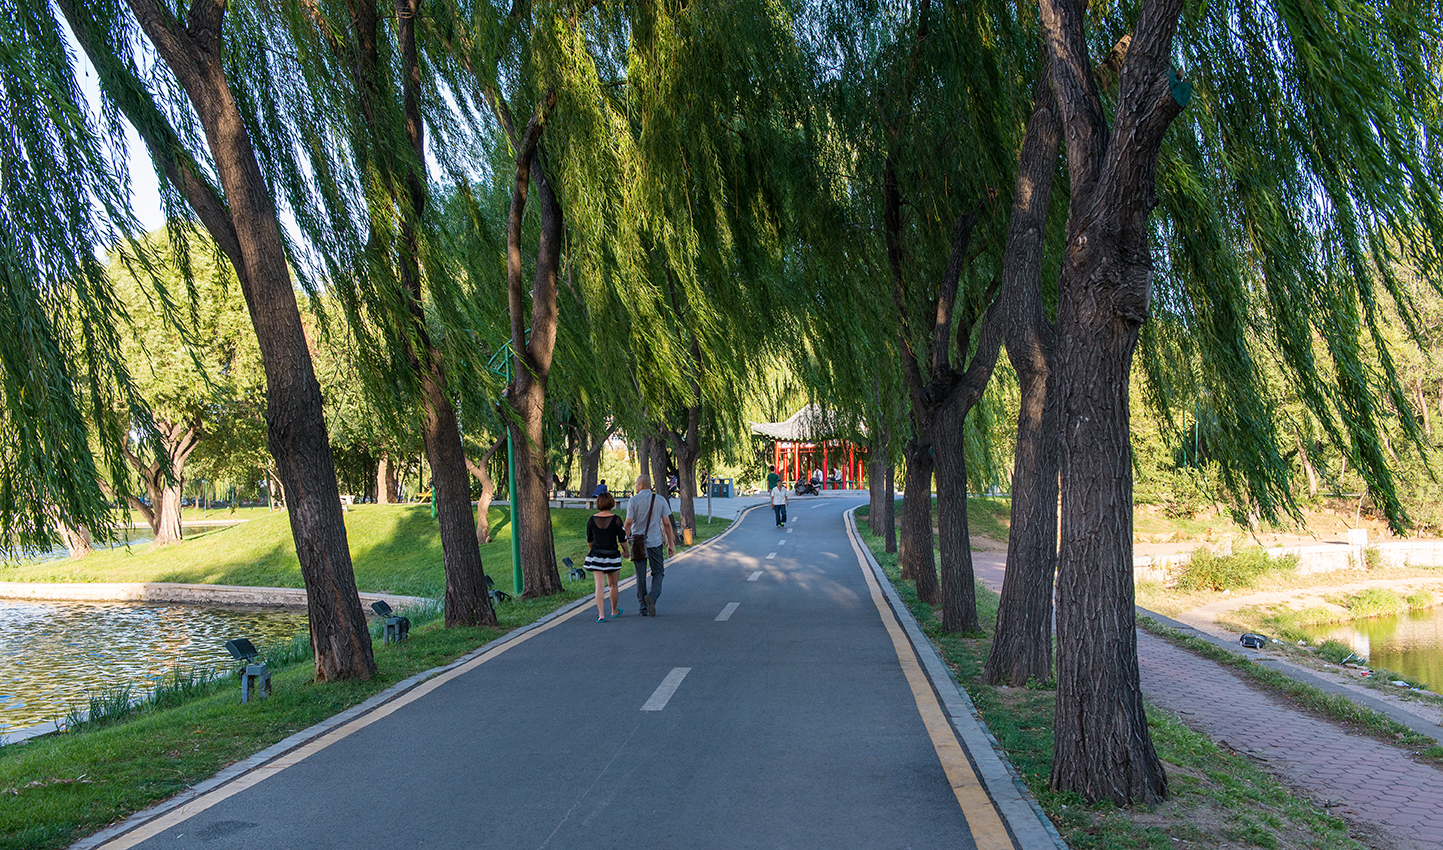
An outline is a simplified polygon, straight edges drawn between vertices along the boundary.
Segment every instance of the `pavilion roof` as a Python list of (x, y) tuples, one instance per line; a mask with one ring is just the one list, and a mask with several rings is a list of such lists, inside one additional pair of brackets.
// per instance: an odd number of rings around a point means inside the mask
[(816, 441), (836, 439), (856, 439), (858, 432), (864, 431), (841, 415), (825, 409), (814, 403), (809, 403), (782, 422), (762, 423), (751, 423), (753, 433), (779, 440), (802, 441)]

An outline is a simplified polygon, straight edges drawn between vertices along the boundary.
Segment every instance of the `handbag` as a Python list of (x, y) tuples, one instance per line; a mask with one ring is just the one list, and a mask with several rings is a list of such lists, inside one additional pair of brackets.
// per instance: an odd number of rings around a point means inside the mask
[(642, 525), (642, 532), (632, 534), (629, 540), (630, 544), (629, 561), (638, 562), (646, 560), (646, 536), (645, 531), (649, 526), (657, 495), (653, 492), (651, 501), (644, 521)]

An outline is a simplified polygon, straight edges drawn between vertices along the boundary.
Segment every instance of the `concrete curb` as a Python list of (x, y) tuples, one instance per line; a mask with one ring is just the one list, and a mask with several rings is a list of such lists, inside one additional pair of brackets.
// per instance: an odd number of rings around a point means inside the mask
[[(432, 678), (465, 664), (534, 630), (555, 620), (569, 616), (578, 609), (593, 604), (595, 598), (588, 594), (529, 623), (488, 642), (445, 665), (418, 673), (342, 712), (300, 731), (261, 751), (223, 769), (209, 778), (70, 845), (70, 850), (93, 850), (185, 805), (290, 752), (396, 699)], [(738, 526), (740, 522), (735, 521), (721, 534), (697, 544), (668, 561), (672, 563), (724, 538)]]
[(1021, 850), (1067, 850), (1067, 845), (1017, 773), (971, 701), (941, 657), (935, 646), (923, 633), (919, 625), (857, 531), (853, 508), (844, 513), (847, 530), (864, 554), (889, 606), (903, 627), (928, 677), (989, 796)]

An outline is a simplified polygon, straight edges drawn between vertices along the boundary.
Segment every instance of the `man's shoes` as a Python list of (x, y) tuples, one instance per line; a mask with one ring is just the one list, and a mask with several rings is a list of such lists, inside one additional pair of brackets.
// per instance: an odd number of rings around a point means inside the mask
[(647, 614), (652, 617), (656, 616), (656, 607), (654, 598), (649, 594), (644, 596), (644, 603)]
[(649, 615), (648, 610), (644, 603), (639, 606), (638, 615), (644, 617)]

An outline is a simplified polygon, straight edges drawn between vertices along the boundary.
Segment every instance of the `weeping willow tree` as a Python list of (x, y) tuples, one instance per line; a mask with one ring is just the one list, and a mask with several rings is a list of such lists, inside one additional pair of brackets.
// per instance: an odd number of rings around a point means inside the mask
[[(242, 101), (254, 114), (261, 160), (286, 197), (311, 245), (312, 271), (339, 303), (363, 364), (363, 382), (378, 410), (387, 410), (398, 424), (417, 407), (440, 529), (446, 585), (444, 606), (446, 625), (495, 625), (496, 617), (485, 588), (464, 447), (443, 345), (447, 331), (470, 324), (454, 265), (439, 247), (443, 218), (435, 211), (426, 160), (430, 130), (445, 173), (459, 173), (470, 139), (442, 96), (423, 56), (422, 45), (440, 40), (430, 29), (438, 17), (417, 1), (382, 5), (369, 0), (282, 5), (280, 16), (258, 6), (237, 10), (238, 27), (254, 60), (244, 66)], [(466, 359), (461, 348), (461, 365), (476, 372), (475, 356)], [(487, 387), (484, 381), (461, 381), (462, 387)]]
[[(1151, 802), (1165, 797), (1168, 784), (1148, 738), (1138, 681), (1133, 613), (1128, 379), (1134, 349), (1146, 326), (1191, 336), (1210, 391), (1224, 395), (1235, 420), (1223, 475), (1247, 489), (1265, 513), (1289, 504), (1288, 478), (1255, 364), (1260, 351), (1270, 348), (1334, 438), (1346, 444), (1392, 523), (1404, 521), (1379, 437), (1379, 403), (1403, 399), (1390, 358), (1384, 353), (1375, 372), (1362, 368), (1359, 339), (1382, 342), (1380, 299), (1391, 298), (1412, 322), (1392, 265), (1392, 243), (1421, 267), (1435, 269), (1443, 234), (1438, 198), (1438, 8), (1435, 4), (1227, 3), (1185, 8), (1181, 0), (1153, 0), (1092, 19), (1072, 0), (1043, 0), (1040, 20), (1067, 164), (1069, 204), (1056, 320), (1061, 499), (1057, 602), (1058, 689), (1052, 786), (1096, 799)], [(1127, 39), (1114, 93), (1092, 73), (1099, 57)], [(1314, 357), (1316, 340), (1332, 362), (1326, 374)]]
[[(44, 14), (62, 14), (96, 70), (106, 115), (122, 115), (136, 129), (164, 182), (168, 209), (177, 213), (187, 209), (209, 234), (236, 273), (257, 337), (266, 378), (268, 442), (287, 495), (288, 513), (306, 589), (317, 679), (368, 678), (376, 669), (348, 552), (333, 459), (323, 420), (322, 401), (299, 313), (274, 199), (257, 161), (254, 145), (231, 84), (236, 64), (248, 58), (228, 52), (226, 3), (203, 0), (179, 11), (156, 0), (135, 0), (124, 6), (105, 0), (65, 0)], [(96, 174), (86, 182), (106, 181), (110, 174)], [(15, 74), (29, 75), (28, 68), (16, 67)], [(185, 228), (171, 229), (179, 239)]]
[[(871, 306), (851, 327), (873, 346), (895, 350), (909, 409), (901, 554), (903, 576), (916, 579), (919, 597), (941, 606), (944, 628), (954, 632), (979, 629), (966, 516), (968, 414), (981, 399), (992, 372), (1002, 335), (1002, 312), (993, 308), (1005, 217), (996, 200), (1011, 174), (1021, 116), (1014, 87), (1022, 37), (1007, 4), (960, 5), (924, 2), (884, 7), (835, 3), (819, 16), (821, 36), (814, 42), (822, 62), (838, 70), (826, 89), (849, 179), (842, 196), (856, 229), (866, 234), (874, 259), (851, 268), (827, 263), (828, 273), (838, 281), (854, 281), (855, 289), (840, 298)], [(941, 580), (934, 562), (931, 489), (934, 470), (937, 476), (937, 517), (940, 536)], [(848, 393), (861, 401), (874, 392), (875, 381), (865, 379)]]
[[(117, 329), (125, 313), (95, 249), (115, 245), (139, 230), (128, 206), (124, 144), (113, 115), (93, 115), (80, 91), (63, 31), (50, 9), (7, 0), (0, 4), (0, 38), (6, 46), (0, 54), (0, 134), (0, 224), (7, 234), (0, 252), (0, 473), (0, 550), (49, 549), (56, 529), (85, 530), (107, 540), (114, 517), (101, 481), (116, 481), (119, 499), (135, 496), (123, 451), (134, 427), (154, 452), (161, 447), (148, 411), (128, 374)], [(92, 454), (92, 437), (101, 454)]]

